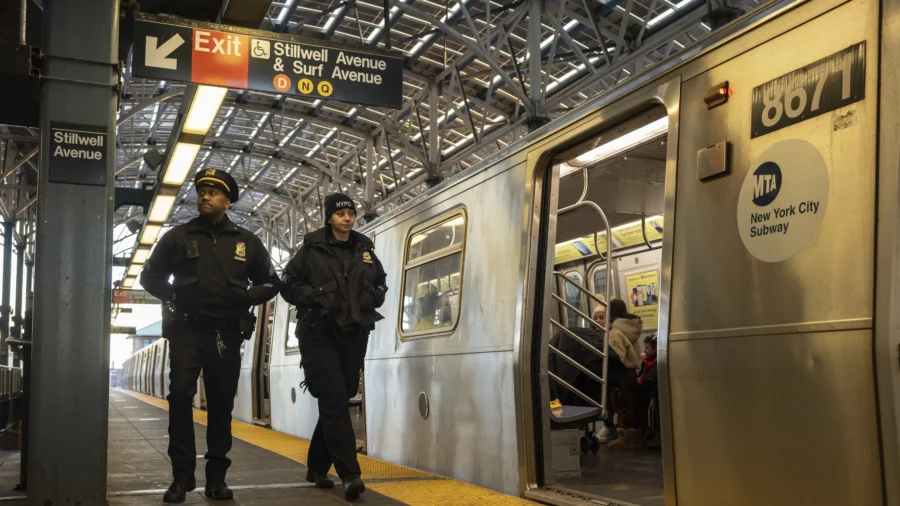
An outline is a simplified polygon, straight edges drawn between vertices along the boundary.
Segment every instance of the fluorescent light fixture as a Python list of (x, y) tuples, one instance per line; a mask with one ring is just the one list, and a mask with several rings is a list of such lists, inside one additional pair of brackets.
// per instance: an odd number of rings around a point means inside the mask
[(560, 178), (579, 170), (583, 166), (593, 164), (620, 154), (642, 143), (667, 132), (668, 128), (668, 117), (663, 117), (653, 122), (597, 147), (567, 162), (562, 164)]
[(132, 263), (129, 268), (127, 272), (128, 276), (137, 276), (141, 271), (143, 267), (143, 264)]
[(174, 204), (176, 197), (175, 195), (157, 195), (153, 203), (149, 214), (148, 221), (153, 222), (164, 223), (166, 220)]
[(123, 282), (123, 287), (126, 288), (132, 288), (136, 281), (136, 277), (126, 277), (124, 281)]
[(228, 89), (224, 88), (209, 86), (199, 86), (195, 94), (182, 130), (184, 133), (206, 135), (217, 115), (219, 109)]
[[(593, 241), (593, 234), (590, 235), (579, 237), (566, 241), (556, 244), (556, 247), (559, 247), (574, 243), (578, 241), (588, 240)], [(605, 241), (606, 232), (605, 231), (601, 232), (598, 232), (598, 239), (603, 237)]]
[(177, 143), (170, 158), (165, 174), (162, 180), (163, 184), (174, 185), (178, 186), (182, 185), (188, 174), (200, 149), (201, 145), (182, 143)]
[[(616, 227), (612, 227), (611, 231), (616, 231), (640, 225), (641, 220), (637, 220), (629, 222), (617, 226)], [(650, 224), (654, 220), (658, 220), (663, 218), (663, 215), (657, 215), (645, 218), (645, 223)]]
[(675, 11), (684, 7), (693, 0), (683, 0), (674, 6), (674, 9), (668, 9), (647, 22), (647, 27), (651, 28), (657, 24), (670, 16), (675, 13)]
[[(151, 224), (147, 224), (145, 227), (139, 242), (143, 245), (150, 245), (154, 244), (161, 230), (161, 225)], [(135, 259), (137, 259), (140, 252), (138, 249), (138, 253), (135, 254)], [(149, 255), (149, 250), (147, 250), (147, 254)]]
[[(142, 247), (137, 249), (131, 262), (141, 264), (145, 263), (150, 253), (150, 247)], [(146, 225), (144, 235), (146, 237), (148, 228), (154, 227), (157, 229), (153, 236), (154, 242), (159, 233), (160, 227), (157, 225)]]
[[(428, 35), (422, 40), (421, 40), (410, 50), (410, 54), (416, 53), (418, 51), (427, 43), (430, 43), (433, 39), (437, 37), (437, 33), (433, 33)], [(441, 21), (445, 22), (460, 9), (461, 2), (456, 2), (449, 10), (447, 14), (441, 18)]]

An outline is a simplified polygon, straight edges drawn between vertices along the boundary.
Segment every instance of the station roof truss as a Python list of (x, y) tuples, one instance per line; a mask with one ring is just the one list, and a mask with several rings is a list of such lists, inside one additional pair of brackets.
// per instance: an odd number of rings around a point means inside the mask
[[(526, 135), (531, 127), (557, 117), (643, 73), (708, 36), (712, 30), (705, 17), (718, 4), (747, 13), (766, 0), (462, 0), (388, 0), (391, 47), (404, 55), (403, 104), (399, 110), (251, 91), (229, 90), (190, 174), (208, 168), (228, 169), (242, 187), (242, 196), (232, 209), (232, 219), (284, 251), (295, 252), (306, 232), (322, 225), (321, 206), (325, 194), (339, 190), (354, 196), (364, 213), (380, 215), (416, 196), (438, 180), (457, 174)], [(116, 186), (130, 188), (153, 187), (158, 174), (142, 158), (149, 149), (164, 151), (174, 127), (186, 85), (132, 77), (126, 72), (117, 130)], [(383, 0), (288, 0), (272, 2), (261, 29), (385, 49), (385, 6)], [(167, 225), (182, 223), (197, 215), (191, 175), (181, 189)], [(0, 125), (0, 140), (17, 145), (19, 159), (37, 146), (37, 131)], [(26, 198), (10, 197), (21, 185), (7, 177), (0, 189), (0, 213), (14, 215), (35, 207)], [(137, 243), (134, 233), (117, 236), (114, 254), (128, 257)], [(116, 210), (116, 223), (141, 222), (142, 209), (128, 205)], [(13, 175), (35, 170), (37, 160), (33, 157), (16, 168)], [(0, 158), (0, 168), (11, 164)]]

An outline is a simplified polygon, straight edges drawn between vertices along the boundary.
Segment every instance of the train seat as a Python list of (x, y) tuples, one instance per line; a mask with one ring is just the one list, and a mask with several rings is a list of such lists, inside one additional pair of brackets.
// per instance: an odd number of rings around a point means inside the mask
[(560, 430), (581, 428), (590, 423), (598, 421), (601, 417), (601, 410), (595, 407), (573, 406), (565, 405), (558, 409), (552, 409), (550, 414), (551, 430)]

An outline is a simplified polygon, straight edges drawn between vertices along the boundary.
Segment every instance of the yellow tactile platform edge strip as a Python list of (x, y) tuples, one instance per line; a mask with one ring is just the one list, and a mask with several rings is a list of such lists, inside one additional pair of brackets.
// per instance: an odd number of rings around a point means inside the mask
[[(363, 455), (359, 455), (360, 466), (365, 477), (371, 479), (400, 480), (412, 478), (437, 478), (420, 481), (390, 481), (367, 484), (367, 488), (385, 496), (415, 506), (473, 505), (496, 506), (536, 504), (527, 500), (503, 494), (484, 488), (403, 466), (386, 462)], [(233, 436), (246, 442), (304, 464), (307, 456), (309, 441), (272, 430), (233, 420), (232, 425)], [(168, 404), (165, 400), (128, 390), (117, 390), (139, 400), (168, 411)], [(204, 410), (193, 409), (194, 421), (203, 425), (207, 425), (207, 414)]]

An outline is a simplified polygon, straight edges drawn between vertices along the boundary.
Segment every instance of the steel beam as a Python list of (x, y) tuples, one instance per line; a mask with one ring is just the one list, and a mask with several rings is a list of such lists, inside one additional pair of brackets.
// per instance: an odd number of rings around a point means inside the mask
[(6, 341), (9, 337), (10, 328), (9, 325), (11, 309), (10, 299), (11, 291), (12, 251), (14, 222), (6, 220), (3, 224), (3, 257), (2, 286), (0, 286), (0, 297), (2, 297), (2, 303), (0, 303), (0, 365), (4, 366), (8, 365), (8, 347)]
[(135, 115), (156, 104), (164, 101), (184, 94), (185, 90), (183, 87), (178, 89), (172, 90), (158, 95), (150, 100), (137, 104), (135, 104), (131, 110), (119, 117), (116, 126), (121, 125), (132, 118)]
[(374, 177), (376, 161), (375, 159), (374, 142), (373, 137), (368, 137), (366, 141), (366, 157), (364, 199), (364, 203), (368, 213), (374, 202)]
[(326, 32), (323, 37), (327, 40), (331, 40), (333, 37), (336, 30), (343, 21), (347, 14), (348, 10), (356, 8), (356, 0), (348, 0), (339, 11)]
[[(532, 106), (531, 110), (535, 113), (543, 109), (544, 101), (544, 90), (542, 74), (542, 51), (541, 47), (542, 27), (542, 15), (543, 11), (542, 0), (530, 0), (529, 4), (528, 25), (528, 38), (529, 74), (530, 86), (529, 93)], [(515, 54), (511, 56), (515, 59)]]
[[(14, 337), (21, 339), (22, 321), (24, 314), (24, 308), (22, 304), (23, 286), (23, 279), (25, 275), (24, 268), (24, 261), (26, 245), (22, 243), (16, 245), (16, 250), (17, 254), (16, 261), (15, 304), (14, 314), (16, 331)], [(13, 361), (13, 367), (20, 367), (19, 360), (14, 354)]]
[(472, 51), (487, 64), (492, 67), (506, 83), (515, 96), (524, 103), (529, 112), (533, 112), (528, 98), (523, 89), (516, 84), (507, 74), (505, 74), (499, 64), (488, 55), (484, 47), (463, 36), (457, 31), (445, 23), (439, 20), (429, 18), (428, 14), (415, 7), (400, 3), (396, 3), (397, 7), (406, 11), (406, 12), (420, 17), (449, 35), (454, 37), (460, 43)]
[(106, 186), (62, 184), (49, 181), (51, 156), (41, 156), (37, 232), (33, 361), (28, 506), (74, 504), (85, 506), (106, 506), (109, 367), (109, 340), (113, 227), (113, 193), (116, 144), (117, 71), (114, 65), (99, 65), (93, 62), (116, 63), (118, 55), (119, 0), (81, 0), (77, 2), (47, 2), (45, 7), (42, 51), (57, 57), (43, 60), (42, 74), (55, 78), (41, 81), (41, 151), (49, 153), (51, 121), (102, 126), (109, 131), (104, 155)]
[(428, 145), (429, 149), (428, 165), (426, 167), (426, 171), (431, 175), (436, 175), (440, 169), (440, 160), (441, 156), (440, 149), (440, 138), (438, 128), (438, 122), (440, 90), (440, 83), (436, 81), (431, 84), (429, 98), (429, 114), (428, 119), (429, 129), (428, 133), (429, 137)]

